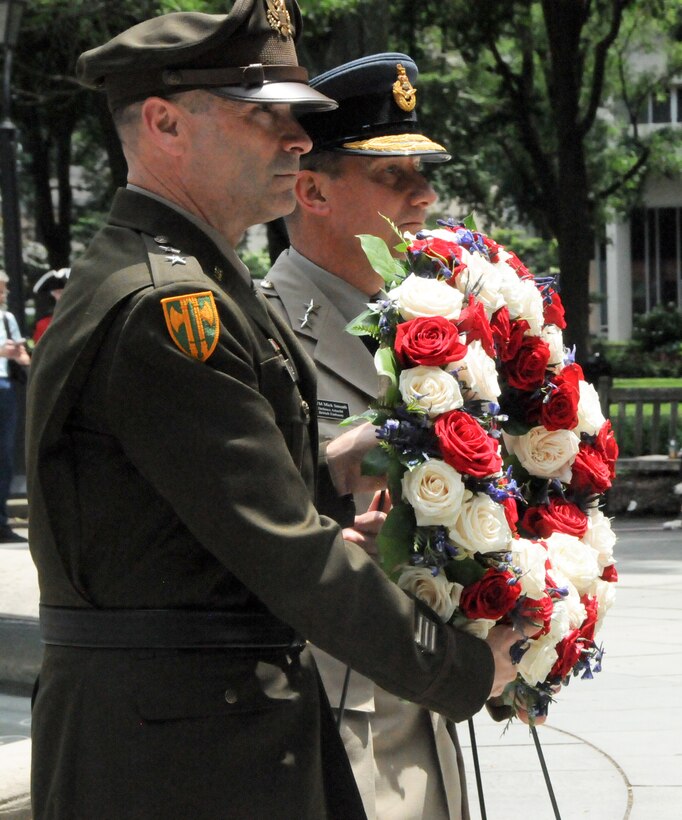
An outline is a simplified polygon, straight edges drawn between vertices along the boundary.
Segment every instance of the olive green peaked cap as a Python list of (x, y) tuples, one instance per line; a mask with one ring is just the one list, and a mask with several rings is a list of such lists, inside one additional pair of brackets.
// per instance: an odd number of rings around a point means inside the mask
[(301, 31), (301, 16), (296, 0), (235, 0), (230, 12), (223, 15), (189, 12), (171, 13), (147, 20), (130, 28), (103, 45), (83, 53), (78, 60), (76, 69), (79, 82), (86, 87), (105, 90), (111, 110), (151, 96), (165, 95), (197, 88), (213, 89), (229, 99), (274, 103), (288, 103), (304, 110), (328, 110), (336, 107), (335, 101), (309, 87), (307, 70), (299, 66), (295, 46)]

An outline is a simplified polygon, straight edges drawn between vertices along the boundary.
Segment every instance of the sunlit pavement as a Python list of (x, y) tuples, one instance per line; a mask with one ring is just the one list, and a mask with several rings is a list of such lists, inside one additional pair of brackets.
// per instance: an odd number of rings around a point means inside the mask
[[(662, 521), (623, 519), (614, 523), (620, 537), (616, 549), (619, 578), (617, 597), (598, 637), (606, 649), (602, 673), (589, 680), (574, 679), (550, 708), (548, 722), (537, 730), (561, 819), (593, 818), (597, 820), (678, 820), (682, 815), (682, 593), (682, 530), (662, 529)], [(555, 817), (529, 728), (517, 722), (506, 730), (483, 713), (474, 718), (487, 820), (507, 820), (512, 817), (543, 820)], [(481, 818), (467, 725), (463, 723), (459, 730), (467, 763), (472, 820)]]

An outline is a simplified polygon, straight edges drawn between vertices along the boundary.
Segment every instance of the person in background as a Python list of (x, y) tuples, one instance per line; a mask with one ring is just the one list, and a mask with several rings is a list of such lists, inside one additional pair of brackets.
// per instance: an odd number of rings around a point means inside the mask
[(471, 714), (515, 676), (509, 650), (519, 636), (506, 626), (492, 631), (486, 642), (445, 625), (391, 582), (358, 545), (344, 541), (339, 525), (318, 513), (313, 503), (336, 512), (353, 491), (380, 489), (382, 482), (360, 475), (361, 457), (378, 444), (369, 424), (328, 443), (318, 460), (315, 379), (311, 364), (286, 324), (268, 309), (233, 250), (248, 227), (293, 211), (299, 159), (312, 145), (297, 117), (301, 111), (335, 107), (335, 102), (309, 86), (294, 49), (302, 21), (295, 0), (237, 0), (226, 15), (179, 11), (142, 22), (79, 57), (77, 76), (85, 87), (105, 90), (127, 161), (128, 188), (117, 191), (105, 225), (75, 265), (51, 323), (34, 353), (27, 412), (27, 463), (31, 552), (40, 577), (40, 630), (45, 647), (32, 716), (32, 804), (35, 820), (166, 820), (176, 818), (199, 820), (358, 820), (366, 816), (306, 640), (312, 641), (396, 694), (460, 720)]
[(16, 382), (25, 380), (22, 369), (30, 365), (30, 358), (17, 322), (13, 314), (6, 310), (9, 278), (4, 271), (0, 271), (0, 313), (2, 317), (0, 324), (0, 542), (25, 542), (26, 538), (15, 532), (9, 524), (7, 504), (10, 495), (14, 468), (18, 409), (16, 391)]
[[(428, 208), (436, 202), (436, 194), (422, 172), (423, 164), (450, 160), (445, 148), (424, 135), (418, 121), (418, 67), (407, 54), (381, 53), (349, 62), (312, 79), (311, 85), (339, 102), (338, 110), (306, 114), (300, 120), (313, 140), (313, 150), (303, 158), (296, 186), (297, 209), (285, 220), (292, 246), (278, 258), (260, 287), (270, 303), (287, 321), (316, 365), (318, 380), (318, 425), (322, 441), (330, 441), (344, 431), (338, 421), (366, 410), (377, 389), (373, 339), (349, 335), (344, 328), (382, 288), (383, 280), (370, 266), (356, 234), (372, 234), (382, 237), (391, 248), (399, 241), (386, 216), (402, 231), (416, 232), (423, 227)], [(462, 760), (453, 723), (419, 706), (397, 698), (354, 671), (348, 681), (341, 733), (369, 818), (386, 818), (443, 820), (468, 816)], [(339, 713), (347, 668), (326, 653), (313, 649), (331, 704)], [(375, 553), (376, 501), (358, 496), (355, 529), (345, 536), (361, 544), (368, 552)]]
[[(33, 293), (37, 295), (49, 293), (55, 304), (59, 301), (70, 274), (70, 268), (63, 268), (56, 270), (51, 270), (42, 275), (36, 282), (33, 288)], [(41, 317), (36, 323), (32, 337), (34, 344), (38, 342), (51, 322), (53, 310), (46, 315)]]

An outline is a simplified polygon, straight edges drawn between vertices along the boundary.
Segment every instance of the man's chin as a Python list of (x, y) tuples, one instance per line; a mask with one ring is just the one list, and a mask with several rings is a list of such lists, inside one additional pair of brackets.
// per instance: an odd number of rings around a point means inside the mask
[(270, 221), (277, 218), (290, 215), (294, 210), (296, 206), (296, 197), (292, 186), (292, 189), (272, 193), (267, 203), (268, 210), (272, 214), (261, 221)]

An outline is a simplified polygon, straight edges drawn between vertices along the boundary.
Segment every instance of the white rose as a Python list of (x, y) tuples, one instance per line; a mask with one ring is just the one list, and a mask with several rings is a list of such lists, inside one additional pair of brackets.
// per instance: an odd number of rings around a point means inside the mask
[(599, 578), (595, 580), (588, 594), (596, 597), (598, 606), (598, 612), (597, 621), (595, 627), (595, 634), (601, 628), (604, 617), (615, 601), (616, 593), (616, 586), (614, 583), (605, 581)]
[(412, 319), (424, 316), (443, 316), (447, 319), (454, 320), (460, 316), (463, 299), (462, 295), (457, 288), (451, 286), (440, 280), (421, 277), (411, 273), (402, 284), (390, 291), (390, 299), (395, 301), (401, 314), (407, 319)]
[(512, 319), (522, 319), (527, 321), (529, 325), (528, 334), (534, 336), (540, 335), (544, 322), (542, 295), (535, 284), (534, 280), (526, 279), (521, 280), (513, 270), (509, 269), (510, 274), (503, 277), (502, 291)]
[(420, 366), (406, 369), (401, 372), (399, 380), (400, 393), (407, 404), (413, 403), (424, 410), (431, 418), (451, 410), (460, 408), (463, 404), (463, 399), (457, 379), (451, 374), (438, 367)]
[(436, 459), (431, 459), (406, 472), (402, 479), (402, 490), (404, 498), (414, 508), (417, 526), (441, 525), (450, 527), (459, 516), (464, 492), (464, 485), (460, 474), (446, 462)]
[(504, 305), (504, 299), (500, 289), (502, 282), (500, 271), (478, 252), (470, 252), (462, 247), (462, 263), (466, 265), (466, 269), (457, 276), (457, 287), (464, 295), (472, 292), (476, 294), (476, 299), (483, 304), (488, 316)]
[(582, 538), (583, 542), (595, 550), (600, 567), (603, 568), (614, 563), (613, 558), (613, 549), (616, 542), (616, 536), (611, 526), (610, 519), (597, 509), (591, 509), (589, 513), (587, 530)]
[(579, 437), (582, 432), (592, 435), (596, 435), (599, 431), (605, 422), (605, 418), (602, 412), (598, 394), (595, 388), (590, 383), (583, 381), (579, 381), (579, 399), (577, 411), (578, 415), (578, 424), (573, 430)]
[(464, 497), (459, 516), (453, 525), (450, 525), (449, 534), (455, 543), (472, 553), (478, 552), (483, 553), (504, 551), (508, 549), (511, 538), (511, 532), (505, 515), (503, 506), (494, 502), (488, 495), (465, 490)]
[[(555, 644), (560, 642), (572, 629), (569, 608), (564, 604), (565, 598), (554, 599), (552, 613), (550, 621), (550, 630), (547, 636), (553, 639)], [(568, 584), (563, 584), (562, 587), (567, 588)]]
[(487, 355), (480, 341), (476, 340), (468, 344), (467, 352), (463, 360), (455, 364), (458, 379), (473, 395), (466, 398), (497, 402), (501, 391), (499, 385), (495, 360)]
[(547, 344), (550, 350), (550, 356), (548, 366), (557, 374), (563, 367), (565, 352), (563, 340), (563, 335), (561, 329), (555, 325), (546, 325), (542, 330), (540, 336)]
[(549, 572), (558, 587), (567, 592), (555, 605), (557, 624), (555, 631), (558, 641), (570, 631), (580, 627), (586, 618), (586, 609), (574, 584), (557, 569), (555, 568)]
[(453, 614), (456, 606), (452, 593), (453, 583), (447, 580), (444, 574), (433, 575), (430, 569), (420, 567), (409, 567), (404, 570), (398, 579), (398, 587), (412, 594), (425, 603), (445, 622), (449, 621)]
[[(584, 595), (601, 574), (595, 551), (575, 536), (556, 532), (545, 540), (552, 566), (559, 570), (575, 587), (580, 595)], [(550, 574), (555, 580), (559, 579), (550, 570)]]
[(565, 483), (569, 483), (572, 475), (571, 467), (578, 452), (580, 440), (572, 431), (564, 430), (548, 431), (544, 426), (536, 426), (523, 436), (513, 436), (503, 433), (504, 441), (508, 452), (517, 456), (523, 467), (532, 475), (544, 478), (556, 478)]
[(537, 639), (531, 640), (528, 648), (524, 653), (517, 667), (519, 674), (532, 686), (542, 683), (547, 677), (558, 658), (558, 654), (556, 650), (556, 640), (550, 633)]
[(520, 578), (522, 593), (535, 600), (541, 599), (545, 594), (546, 585), (545, 580), (546, 572), (547, 550), (541, 542), (518, 538), (511, 541), (512, 564), (522, 570), (523, 574)]
[(490, 619), (474, 619), (461, 623), (457, 623), (458, 628), (470, 635), (485, 640), (487, 637), (490, 630), (494, 627), (496, 622)]

